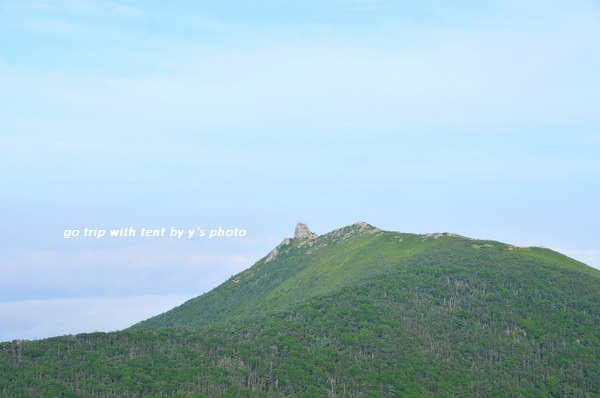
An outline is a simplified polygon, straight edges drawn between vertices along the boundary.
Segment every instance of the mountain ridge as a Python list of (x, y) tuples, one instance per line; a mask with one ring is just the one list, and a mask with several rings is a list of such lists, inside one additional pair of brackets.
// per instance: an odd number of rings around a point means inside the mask
[[(249, 268), (235, 275), (214, 289), (164, 313), (133, 325), (132, 328), (183, 326), (200, 325), (226, 320), (235, 317), (249, 317), (271, 311), (284, 310), (309, 298), (327, 294), (354, 283), (358, 283), (380, 273), (390, 272), (399, 265), (409, 266), (417, 262), (411, 260), (424, 252), (436, 252), (449, 245), (473, 251), (472, 256), (477, 257), (476, 252), (490, 252), (498, 256), (514, 256), (537, 257), (547, 260), (567, 257), (548, 249), (536, 247), (519, 247), (495, 241), (470, 238), (451, 233), (413, 234), (382, 230), (365, 222), (357, 222), (321, 235), (315, 235), (304, 223), (297, 223), (293, 238), (285, 238), (279, 245)], [(584, 272), (586, 266), (582, 263), (578, 266), (570, 260), (569, 265)]]

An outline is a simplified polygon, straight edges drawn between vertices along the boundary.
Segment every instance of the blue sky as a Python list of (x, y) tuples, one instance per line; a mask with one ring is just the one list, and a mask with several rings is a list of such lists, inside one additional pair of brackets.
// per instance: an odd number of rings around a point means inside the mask
[[(362, 220), (384, 229), (420, 233), (444, 231), (516, 244), (548, 246), (600, 269), (600, 120), (597, 109), (600, 97), (600, 7), (596, 1), (423, 1), (410, 4), (382, 0), (193, 2), (53, 0), (25, 1), (0, 0), (0, 316), (0, 340), (122, 328), (210, 289), (265, 255), (302, 220), (319, 234)], [(64, 229), (130, 227), (139, 228), (244, 228), (246, 237), (215, 240), (131, 239), (63, 239)]]

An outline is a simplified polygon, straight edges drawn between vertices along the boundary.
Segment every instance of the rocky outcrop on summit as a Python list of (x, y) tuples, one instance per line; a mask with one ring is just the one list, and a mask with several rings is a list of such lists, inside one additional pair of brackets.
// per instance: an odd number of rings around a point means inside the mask
[(359, 233), (369, 232), (370, 233), (381, 232), (381, 230), (365, 222), (360, 221), (362, 222), (357, 222), (351, 225), (350, 227), (355, 231)]
[[(351, 225), (334, 231), (320, 237), (315, 233), (312, 232), (306, 224), (300, 222), (296, 225), (293, 240), (297, 242), (295, 247), (300, 248), (310, 248), (307, 253), (311, 253), (316, 249), (328, 246), (330, 244), (346, 240), (353, 236), (366, 234), (383, 233), (383, 231), (371, 225), (364, 222), (357, 222)], [(291, 238), (286, 238), (264, 258), (264, 262), (268, 263), (274, 260), (281, 252), (284, 248), (292, 243)]]
[(351, 225), (331, 232), (325, 235), (329, 239), (334, 243), (349, 239), (350, 237), (358, 235), (367, 234), (381, 233), (383, 231), (365, 222), (357, 222)]
[(302, 223), (298, 223), (296, 226), (293, 239), (314, 239), (318, 237), (318, 235), (310, 231), (310, 230), (306, 224)]
[[(311, 231), (305, 223), (297, 223), (294, 234), (293, 239), (301, 241), (299, 248), (307, 244), (311, 245), (313, 240), (319, 236)], [(292, 242), (289, 238), (285, 238), (280, 244), (267, 255), (264, 261), (266, 263), (268, 263), (276, 258), (279, 254), (281, 250)]]

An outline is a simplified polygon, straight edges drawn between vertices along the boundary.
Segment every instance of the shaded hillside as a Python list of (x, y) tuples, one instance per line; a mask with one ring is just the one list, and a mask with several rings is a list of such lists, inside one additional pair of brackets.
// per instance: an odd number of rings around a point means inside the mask
[(214, 290), (179, 307), (122, 332), (88, 334), (35, 341), (0, 344), (0, 396), (147, 397), (244, 397), (392, 397), (397, 396), (600, 397), (600, 272), (553, 251), (540, 248), (518, 248), (497, 242), (475, 240), (448, 234), (418, 235), (381, 231), (362, 222), (319, 237), (297, 237), (286, 242), (249, 269), (237, 275)]

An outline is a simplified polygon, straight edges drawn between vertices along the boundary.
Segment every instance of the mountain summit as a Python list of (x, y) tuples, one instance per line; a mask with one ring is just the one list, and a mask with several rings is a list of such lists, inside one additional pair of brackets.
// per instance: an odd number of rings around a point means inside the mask
[(474, 239), (450, 233), (411, 234), (381, 230), (362, 221), (318, 236), (299, 223), (292, 238), (288, 238), (248, 269), (228, 279), (218, 287), (167, 312), (137, 324), (121, 332), (88, 334), (28, 342), (0, 343), (0, 395), (14, 397), (62, 396), (69, 397), (401, 397), (600, 397), (600, 271), (546, 248), (519, 247), (495, 241)]
[(317, 237), (317, 234), (311, 232), (307, 225), (303, 223), (298, 223), (296, 226), (293, 238), (296, 239), (313, 239)]

